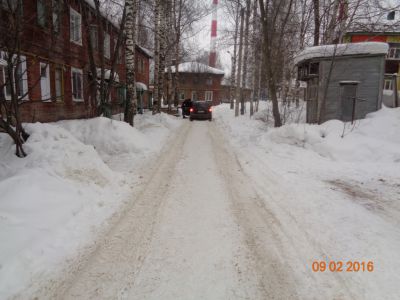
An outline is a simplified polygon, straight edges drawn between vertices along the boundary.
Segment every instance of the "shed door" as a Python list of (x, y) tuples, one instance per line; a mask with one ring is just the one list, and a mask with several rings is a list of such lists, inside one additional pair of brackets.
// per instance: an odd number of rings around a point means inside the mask
[(307, 99), (306, 97), (307, 103), (307, 123), (317, 123), (318, 121), (318, 79), (317, 77), (308, 81), (307, 94)]
[(341, 99), (342, 105), (342, 121), (352, 121), (353, 109), (356, 110), (355, 104), (354, 102), (356, 99), (357, 89), (357, 85), (353, 84), (349, 85), (343, 85), (342, 96), (342, 101)]

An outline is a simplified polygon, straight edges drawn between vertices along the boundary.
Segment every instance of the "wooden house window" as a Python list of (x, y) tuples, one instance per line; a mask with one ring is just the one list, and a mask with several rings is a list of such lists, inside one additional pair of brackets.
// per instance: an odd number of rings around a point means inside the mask
[(319, 71), (319, 63), (310, 63), (309, 68), (309, 73), (310, 77), (312, 75), (318, 75)]
[(60, 31), (61, 23), (61, 19), (62, 5), (60, 2), (60, 0), (53, 0), (52, 3), (52, 18), (53, 30), (55, 33), (59, 33)]
[(83, 72), (81, 69), (73, 68), (71, 70), (72, 88), (72, 92), (73, 100), (76, 101), (83, 101)]
[(40, 63), (40, 78), (41, 96), (41, 100), (43, 101), (47, 101), (51, 100), (50, 93), (50, 80), (49, 67), (48, 63)]
[(82, 36), (81, 19), (81, 15), (76, 11), (72, 8), (70, 8), (70, 41), (71, 41), (79, 45), (82, 45)]
[(63, 72), (62, 68), (56, 68), (55, 71), (54, 76), (55, 74), (55, 91), (56, 101), (61, 101), (63, 100), (64, 92), (64, 85), (63, 76)]
[(111, 57), (110, 52), (111, 47), (110, 42), (111, 42), (110, 39), (110, 35), (109, 33), (105, 33), (104, 36), (104, 56), (109, 59)]
[(384, 84), (384, 89), (387, 90), (393, 90), (393, 80), (391, 79), (385, 79)]
[(47, 27), (47, 7), (45, 1), (46, 0), (37, 0), (37, 21), (39, 26), (43, 27)]
[(90, 25), (90, 29), (89, 27), (90, 33), (90, 38), (91, 44), (93, 48), (93, 50), (98, 50), (98, 29), (96, 25)]
[(390, 47), (389, 50), (387, 57), (388, 59), (392, 59), (399, 60), (400, 58), (400, 48), (394, 47)]
[(118, 103), (122, 105), (123, 104), (125, 103), (126, 99), (126, 88), (124, 87), (121, 87), (117, 88), (117, 95)]
[(0, 0), (0, 5), (6, 10), (14, 13), (19, 7), (19, 12), (22, 16), (23, 8), (23, 1), (21, 0)]

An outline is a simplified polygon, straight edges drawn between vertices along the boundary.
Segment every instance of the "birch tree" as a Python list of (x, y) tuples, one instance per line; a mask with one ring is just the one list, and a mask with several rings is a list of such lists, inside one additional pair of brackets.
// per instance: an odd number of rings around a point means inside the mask
[(236, 118), (239, 114), (239, 107), (241, 91), (241, 82), (242, 62), (243, 41), (244, 21), (244, 15), (245, 11), (244, 8), (241, 8), (240, 17), (240, 29), (239, 42), (238, 67), (238, 71), (236, 85), (236, 91), (235, 112)]
[(134, 115), (136, 114), (137, 106), (136, 82), (135, 79), (135, 57), (136, 35), (136, 24), (137, 0), (125, 0), (126, 20), (125, 28), (126, 36), (126, 47), (125, 51), (126, 59), (126, 66), (127, 86), (125, 110), (124, 121), (128, 123), (132, 126), (134, 125)]

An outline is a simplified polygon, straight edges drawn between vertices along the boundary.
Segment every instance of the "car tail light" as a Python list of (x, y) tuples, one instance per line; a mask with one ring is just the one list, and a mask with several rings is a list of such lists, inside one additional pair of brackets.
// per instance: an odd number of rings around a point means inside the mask
[(211, 107), (207, 110), (210, 112), (212, 112), (212, 108)]
[(195, 110), (192, 108), (190, 108), (190, 112), (193, 112)]

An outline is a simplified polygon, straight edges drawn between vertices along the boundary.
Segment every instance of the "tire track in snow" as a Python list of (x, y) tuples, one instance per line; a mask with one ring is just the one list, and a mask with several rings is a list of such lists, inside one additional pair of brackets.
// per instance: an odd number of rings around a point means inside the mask
[(148, 247), (152, 237), (154, 225), (162, 203), (164, 194), (169, 187), (172, 172), (182, 150), (182, 146), (190, 129), (190, 126), (184, 126), (165, 148), (158, 160), (154, 162), (148, 173), (144, 176), (146, 180), (138, 192), (133, 194), (131, 203), (117, 219), (103, 239), (97, 243), (97, 247), (90, 254), (86, 255), (87, 260), (76, 262), (79, 268), (71, 273), (61, 282), (54, 282), (42, 292), (46, 298), (57, 299), (123, 299), (126, 292), (131, 289), (140, 270), (147, 253)]

